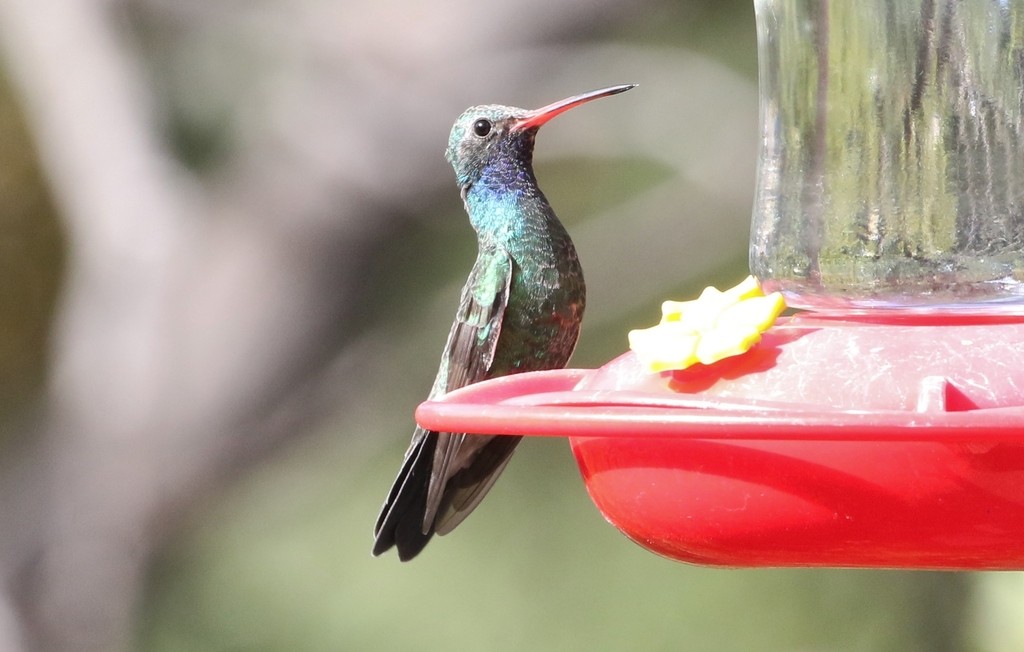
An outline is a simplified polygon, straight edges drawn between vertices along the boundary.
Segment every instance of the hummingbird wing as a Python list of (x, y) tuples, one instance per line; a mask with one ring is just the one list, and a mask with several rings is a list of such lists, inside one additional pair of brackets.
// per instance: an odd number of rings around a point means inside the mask
[[(434, 392), (445, 393), (488, 378), (491, 372), (510, 292), (514, 263), (512, 258), (502, 247), (484, 246), (481, 250), (463, 290), (459, 308), (447, 342)], [(492, 440), (462, 433), (438, 433), (427, 497), (427, 510), (424, 516), (424, 527), (433, 522), (443, 501), (460, 512), (469, 513), (497, 477), (507, 460), (507, 455), (496, 469), (499, 460), (481, 454)], [(473, 466), (484, 473), (481, 477), (468, 477), (463, 473), (458, 487), (449, 485), (453, 476)], [(467, 489), (480, 498), (468, 502), (469, 495), (455, 501), (455, 493), (465, 493)], [(446, 530), (454, 527), (460, 518)]]
[(504, 249), (496, 246), (489, 246), (481, 249), (460, 298), (460, 304), (443, 353), (441, 368), (430, 396), (440, 395), (487, 378), (493, 363), (511, 286), (514, 261)]
[[(461, 433), (438, 433), (417, 427), (397, 478), (390, 491), (374, 529), (375, 543), (373, 554), (378, 555), (396, 545), (401, 560), (411, 559), (419, 553), (436, 531), (434, 522), (442, 503), (446, 503), (445, 514), (451, 512), (459, 516), (453, 523), (450, 517), (445, 521), (446, 533), (476, 506), (503, 468), (514, 445), (502, 456), (495, 457), (499, 447), (488, 445), (490, 441), (518, 440), (518, 437), (468, 437)], [(461, 295), (460, 304), (445, 347), (437, 377), (430, 395), (434, 397), (487, 378), (492, 366), (511, 285), (513, 261), (507, 252), (497, 247), (483, 245)], [(465, 469), (475, 459), (482, 459), (471, 468), (479, 469), (483, 476)], [(447, 486), (457, 473), (453, 487)], [(497, 465), (491, 459), (501, 460)]]

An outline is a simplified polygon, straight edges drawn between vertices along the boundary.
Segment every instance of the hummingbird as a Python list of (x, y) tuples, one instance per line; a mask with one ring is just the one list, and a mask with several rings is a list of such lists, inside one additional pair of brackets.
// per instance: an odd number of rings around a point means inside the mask
[[(535, 137), (541, 126), (559, 114), (590, 101), (624, 92), (636, 86), (628, 83), (577, 95), (535, 110), (498, 105), (471, 106), (454, 122), (445, 156), (452, 165), (469, 220), (478, 238), (478, 254), (464, 288), (429, 398), (490, 378), (530, 371), (564, 368), (577, 344), (585, 305), (585, 279), (573, 242), (538, 185), (532, 166)], [(434, 535), (451, 532), (479, 504), (507, 464), (521, 437), (506, 435), (485, 436), (430, 431), (417, 426), (399, 472), (374, 527), (374, 556), (395, 547), (402, 562), (417, 556)]]

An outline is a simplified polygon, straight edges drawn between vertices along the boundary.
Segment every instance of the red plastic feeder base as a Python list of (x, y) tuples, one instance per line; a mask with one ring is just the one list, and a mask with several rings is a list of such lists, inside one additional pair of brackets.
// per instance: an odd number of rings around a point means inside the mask
[(655, 375), (645, 373), (629, 352), (596, 371), (570, 370), (524, 374), (483, 382), (421, 405), (416, 418), (426, 428), (469, 433), (568, 436), (591, 497), (607, 519), (632, 539), (656, 553), (685, 562), (736, 567), (805, 566), (958, 569), (1024, 569), (1024, 317), (990, 316), (862, 314), (825, 315), (807, 313), (780, 320), (749, 353), (708, 366)]

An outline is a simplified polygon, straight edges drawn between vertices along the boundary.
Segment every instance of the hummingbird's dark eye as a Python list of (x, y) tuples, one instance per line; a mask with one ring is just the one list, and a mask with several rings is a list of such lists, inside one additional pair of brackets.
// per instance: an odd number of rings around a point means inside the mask
[(473, 125), (473, 131), (476, 136), (481, 137), (487, 136), (490, 132), (492, 128), (492, 124), (489, 120), (483, 119), (478, 119)]

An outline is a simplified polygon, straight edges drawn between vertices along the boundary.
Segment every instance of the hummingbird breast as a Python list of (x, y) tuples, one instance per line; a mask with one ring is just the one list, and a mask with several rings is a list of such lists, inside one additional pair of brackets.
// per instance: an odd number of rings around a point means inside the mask
[(514, 263), (508, 303), (491, 372), (494, 376), (526, 371), (561, 368), (567, 364), (578, 339), (586, 301), (583, 273), (574, 245), (560, 223), (553, 222), (544, 234), (526, 234), (507, 246)]
[(503, 249), (512, 260), (513, 266), (508, 299), (489, 377), (527, 371), (560, 368), (566, 365), (576, 345), (585, 306), (585, 286), (582, 269), (573, 242), (539, 187), (529, 162), (517, 157), (498, 157), (466, 194), (466, 208), (482, 248), (493, 246)]

